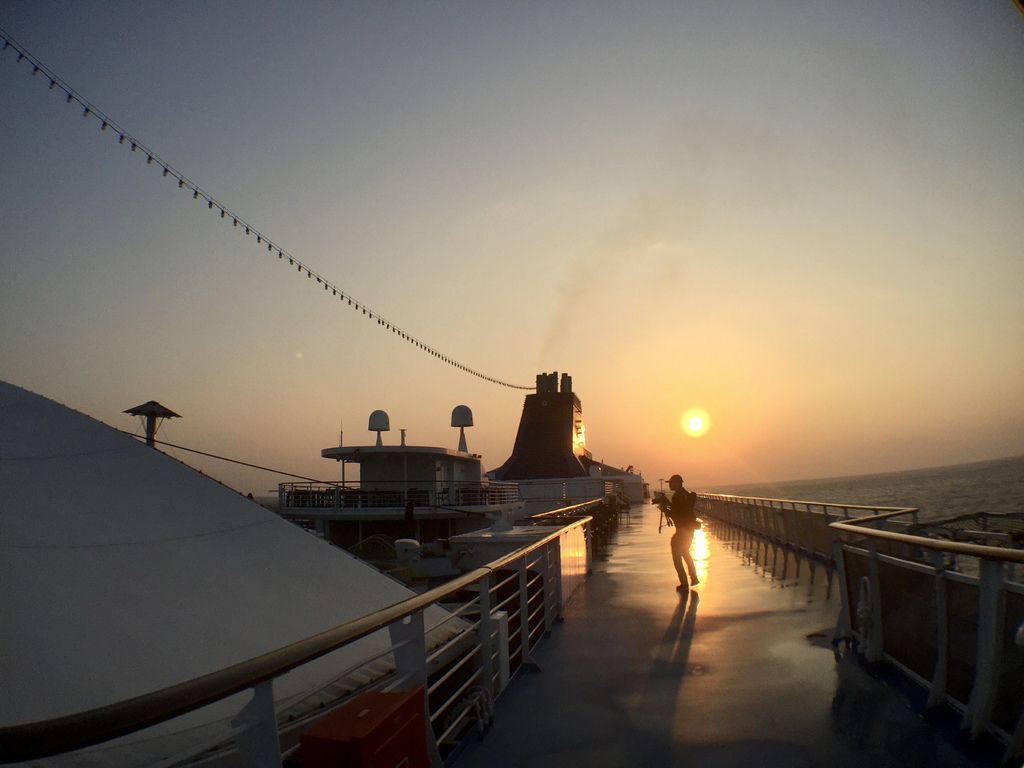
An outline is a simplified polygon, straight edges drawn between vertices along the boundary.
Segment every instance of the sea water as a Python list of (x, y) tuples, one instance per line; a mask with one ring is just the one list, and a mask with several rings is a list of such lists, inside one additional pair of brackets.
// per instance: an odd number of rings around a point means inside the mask
[(919, 519), (938, 519), (981, 512), (994, 513), (1024, 512), (1024, 455), (990, 461), (880, 474), (724, 487), (715, 487), (714, 492), (773, 498), (878, 506), (913, 507), (920, 509)]

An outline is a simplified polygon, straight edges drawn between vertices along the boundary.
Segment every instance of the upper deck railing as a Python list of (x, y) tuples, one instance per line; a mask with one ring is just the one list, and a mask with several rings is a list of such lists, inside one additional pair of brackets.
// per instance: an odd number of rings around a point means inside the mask
[(427, 487), (425, 482), (390, 480), (374, 483), (380, 487), (363, 488), (358, 482), (343, 483), (299, 482), (282, 483), (278, 487), (279, 510), (283, 511), (300, 510), (347, 510), (401, 508), (410, 502), (419, 507), (453, 508), (498, 505), (514, 503), (521, 500), (517, 483), (456, 481), (437, 487)]
[[(590, 516), (583, 516), (509, 554), (424, 593), (258, 657), (170, 687), (95, 709), (45, 721), (0, 727), (0, 763), (20, 762), (58, 755), (108, 741), (166, 721), (252, 688), (253, 699), (231, 722), (233, 733), (223, 750), (238, 749), (244, 765), (281, 765), (278, 730), (285, 727), (274, 708), (272, 681), (290, 671), (382, 629), (388, 629), (392, 643), (382, 655), (366, 661), (367, 665), (384, 657), (392, 660), (394, 671), (371, 686), (378, 690), (402, 690), (424, 685), (429, 713), (427, 740), (435, 768), (440, 765), (440, 750), (453, 742), (472, 720), (487, 714), (491, 702), (561, 614), (563, 605), (590, 569)], [(465, 628), (438, 648), (427, 649), (425, 636), (448, 622), (469, 622)], [(445, 619), (430, 627), (425, 626), (424, 611), (441, 604), (450, 611)], [(428, 665), (433, 665), (444, 662), (439, 674), (428, 675)], [(195, 754), (209, 752), (211, 744), (198, 745)], [(466, 697), (474, 697), (473, 706), (465, 705)], [(310, 725), (301, 719), (290, 726)], [(328, 711), (318, 707), (316, 717)]]
[(839, 573), (842, 599), (836, 642), (847, 640), (871, 662), (885, 659), (922, 684), (929, 692), (929, 705), (948, 703), (963, 712), (963, 725), (974, 737), (986, 730), (1007, 742), (1006, 760), (1024, 752), (1024, 624), (1024, 549), (955, 541), (918, 535), (906, 518), (916, 521), (917, 509), (700, 494), (700, 514), (739, 534), (751, 550), (772, 550), (772, 573), (780, 551), (783, 559), (783, 579), (790, 554), (812, 563), (823, 563)]

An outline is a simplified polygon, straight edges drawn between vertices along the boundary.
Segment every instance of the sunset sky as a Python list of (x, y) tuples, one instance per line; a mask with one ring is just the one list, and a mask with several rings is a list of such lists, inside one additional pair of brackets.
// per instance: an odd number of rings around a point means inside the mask
[[(539, 371), (570, 372), (584, 408), (588, 446), (599, 460), (639, 467), (652, 482), (678, 470), (695, 487), (868, 473), (1024, 454), (1024, 19), (1012, 2), (428, 3), (84, 3), (8, 0), (0, 6), (0, 27), (165, 160), (314, 269), (413, 335), (473, 369), (527, 386)], [(174, 442), (315, 477), (336, 478), (337, 466), (318, 457), (323, 446), (368, 443), (367, 415), (382, 407), (412, 443), (455, 447), (459, 434), (448, 426), (452, 407), (467, 403), (476, 417), (467, 442), (490, 470), (510, 455), (525, 393), (487, 383), (437, 361), (357, 313), (232, 227), (74, 106), (9, 48), (0, 59), (0, 377), (124, 429), (137, 426), (122, 410), (153, 398), (182, 414), (161, 436)], [(242, 491), (265, 492), (278, 478), (176, 454)], [(705, 412), (711, 427), (696, 437), (681, 429), (691, 408)]]

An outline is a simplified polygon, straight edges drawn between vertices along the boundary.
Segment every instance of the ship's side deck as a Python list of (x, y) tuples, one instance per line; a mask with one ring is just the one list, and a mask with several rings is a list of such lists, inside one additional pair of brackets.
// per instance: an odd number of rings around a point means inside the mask
[(669, 554), (670, 529), (658, 534), (658, 511), (648, 505), (624, 519), (606, 558), (595, 563), (594, 572), (565, 609), (565, 620), (534, 653), (538, 671), (525, 670), (498, 699), (494, 726), (482, 739), (471, 741), (455, 762), (456, 768), (574, 766), (597, 768), (616, 766), (833, 766), (978, 765), (983, 756), (967, 756), (937, 728), (912, 710), (901, 692), (890, 690), (851, 659), (837, 663), (829, 642), (839, 609), (839, 593), (825, 597), (826, 580), (820, 567), (813, 588), (804, 569), (798, 582), (774, 580), (757, 565), (748, 563), (729, 543), (707, 535), (694, 543), (702, 585), (688, 594), (678, 594)]

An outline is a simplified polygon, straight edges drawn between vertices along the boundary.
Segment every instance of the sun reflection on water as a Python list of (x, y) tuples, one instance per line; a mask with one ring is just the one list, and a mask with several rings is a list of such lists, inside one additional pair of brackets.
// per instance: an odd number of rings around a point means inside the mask
[(707, 579), (709, 559), (709, 549), (706, 534), (703, 529), (695, 529), (691, 547), (691, 555), (697, 570), (697, 575), (701, 582), (705, 582)]

